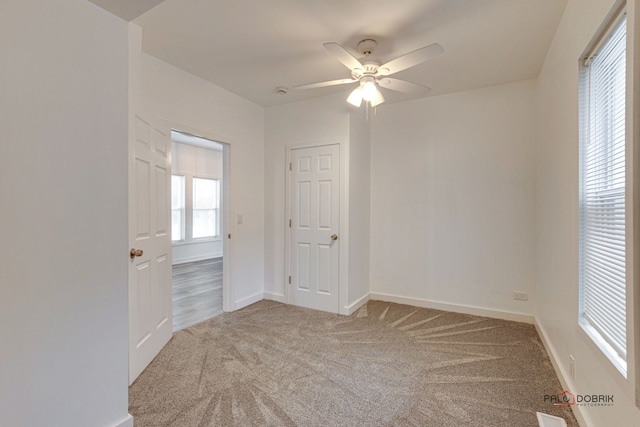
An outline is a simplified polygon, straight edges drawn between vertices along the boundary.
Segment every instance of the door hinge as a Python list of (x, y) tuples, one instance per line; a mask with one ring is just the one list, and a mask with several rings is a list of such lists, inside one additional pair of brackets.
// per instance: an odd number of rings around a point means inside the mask
[(288, 278), (288, 283), (291, 284), (291, 280), (292, 280), (290, 275)]
[(293, 227), (292, 226), (292, 221), (293, 220), (289, 219), (289, 228)]
[(292, 164), (290, 161), (289, 166), (289, 170), (292, 171)]

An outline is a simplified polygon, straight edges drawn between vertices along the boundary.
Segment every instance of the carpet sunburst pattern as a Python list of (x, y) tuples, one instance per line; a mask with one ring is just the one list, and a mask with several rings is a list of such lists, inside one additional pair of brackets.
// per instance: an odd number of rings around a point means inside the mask
[(559, 393), (561, 386), (533, 325), (370, 300), (352, 316), (342, 316), (266, 301), (262, 301), (233, 313), (227, 313), (177, 333), (162, 351), (130, 388), (130, 412), (134, 417), (136, 427), (176, 426), (186, 427), (233, 426), (537, 426), (536, 410), (565, 418), (569, 426), (578, 426), (569, 408), (544, 403), (544, 395)]

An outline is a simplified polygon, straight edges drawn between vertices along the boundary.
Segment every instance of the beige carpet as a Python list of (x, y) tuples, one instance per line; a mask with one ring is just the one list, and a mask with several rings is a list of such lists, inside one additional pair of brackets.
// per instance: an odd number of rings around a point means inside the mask
[(197, 427), (212, 426), (323, 426), (537, 426), (536, 410), (565, 418), (569, 426), (578, 426), (569, 408), (554, 406), (543, 401), (545, 395), (559, 392), (561, 387), (534, 327), (526, 324), (373, 301), (348, 317), (264, 301), (236, 312), (225, 314), (177, 333), (165, 348), (130, 388), (130, 412), (134, 417), (136, 427), (165, 426)]

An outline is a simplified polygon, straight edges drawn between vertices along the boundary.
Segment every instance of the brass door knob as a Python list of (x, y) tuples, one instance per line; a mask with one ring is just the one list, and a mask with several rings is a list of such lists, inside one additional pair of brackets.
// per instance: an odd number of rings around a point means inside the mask
[(331, 237), (331, 240), (336, 241), (334, 240), (338, 240), (338, 236), (337, 234), (333, 234)]
[(139, 257), (143, 255), (143, 250), (139, 249), (134, 249), (133, 247), (130, 251), (130, 258), (133, 259), (136, 257)]

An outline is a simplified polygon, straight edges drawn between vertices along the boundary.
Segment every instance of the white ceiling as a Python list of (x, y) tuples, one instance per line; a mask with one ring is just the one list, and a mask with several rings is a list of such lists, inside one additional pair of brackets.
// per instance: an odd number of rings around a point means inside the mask
[[(349, 71), (322, 48), (322, 43), (332, 41), (340, 43), (357, 57), (362, 56), (355, 50), (359, 40), (372, 37), (378, 41), (378, 47), (374, 55), (384, 62), (436, 41), (444, 47), (446, 53), (435, 59), (393, 76), (433, 88), (428, 96), (536, 78), (568, 0), (247, 0), (166, 0), (133, 21), (143, 27), (143, 51), (263, 106), (275, 105), (342, 92), (347, 96), (353, 85), (293, 91), (284, 96), (273, 93), (275, 88), (350, 77)], [(384, 95), (391, 102), (409, 99), (408, 95), (398, 94), (385, 90)]]

